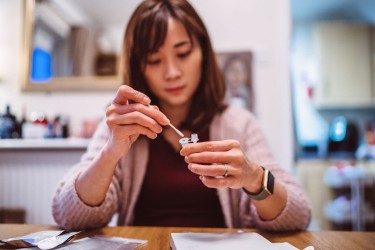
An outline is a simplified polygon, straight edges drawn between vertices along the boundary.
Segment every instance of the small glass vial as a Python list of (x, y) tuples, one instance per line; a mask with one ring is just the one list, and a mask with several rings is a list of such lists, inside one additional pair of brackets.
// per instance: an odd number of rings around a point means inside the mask
[(193, 134), (192, 133), (191, 138), (185, 137), (179, 140), (179, 142), (182, 146), (183, 147), (189, 143), (197, 143), (199, 141), (198, 134)]

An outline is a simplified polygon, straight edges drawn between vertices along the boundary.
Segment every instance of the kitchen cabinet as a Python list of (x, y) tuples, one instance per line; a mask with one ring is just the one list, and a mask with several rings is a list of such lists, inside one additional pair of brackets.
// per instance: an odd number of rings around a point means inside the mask
[(375, 29), (371, 25), (362, 23), (332, 22), (324, 22), (316, 25), (313, 30), (314, 44), (314, 48), (316, 53), (317, 67), (317, 80), (314, 92), (314, 100), (315, 104), (318, 108), (375, 107), (375, 83), (373, 75), (374, 73), (374, 42), (372, 38)]
[[(2, 221), (11, 221), (14, 223), (18, 220), (30, 224), (46, 224), (53, 225), (55, 222), (52, 216), (52, 199), (59, 182), (74, 164), (78, 163), (81, 157), (86, 150), (89, 144), (89, 139), (75, 138), (70, 138), (64, 139), (4, 139), (0, 140), (0, 216), (7, 217)], [(111, 226), (116, 225), (117, 217), (116, 213), (109, 224)], [(24, 215), (24, 219), (18, 218)], [(12, 217), (17, 216), (17, 218)]]
[[(51, 211), (52, 200), (55, 190), (59, 181), (80, 158), (87, 148), (88, 140), (84, 139), (4, 139), (0, 141), (0, 210), (8, 217), (17, 210), (20, 214), (25, 213), (24, 223), (33, 224), (55, 224)], [(6, 222), (10, 218), (5, 218)]]
[(311, 159), (307, 160), (298, 160), (296, 163), (296, 175), (302, 187), (306, 193), (310, 200), (312, 208), (312, 215), (311, 224), (312, 230), (330, 230), (330, 223), (325, 217), (323, 208), (326, 202), (332, 199), (333, 195), (330, 188), (326, 186), (323, 182), (325, 169), (331, 164), (330, 162), (317, 159)]
[[(312, 207), (312, 221), (310, 226), (312, 230), (352, 230), (351, 220), (344, 223), (344, 221), (338, 223), (336, 219), (326, 215), (328, 215), (327, 210), (333, 202), (337, 203), (338, 196), (345, 195), (350, 198), (351, 194), (350, 185), (345, 185), (348, 183), (342, 183), (342, 178), (331, 178), (327, 180), (327, 171), (331, 169), (331, 166), (336, 165), (341, 162), (346, 162), (341, 159), (299, 159), (296, 163), (296, 175), (306, 193), (310, 199)], [(375, 205), (375, 200), (373, 196), (373, 190), (375, 189), (374, 182), (366, 187), (364, 191), (363, 197), (374, 209)], [(354, 165), (363, 167), (375, 176), (375, 161), (358, 161)], [(365, 230), (369, 229), (373, 230), (375, 221), (366, 224)], [(339, 214), (335, 213), (335, 216), (342, 218)], [(341, 204), (345, 204), (342, 201)]]

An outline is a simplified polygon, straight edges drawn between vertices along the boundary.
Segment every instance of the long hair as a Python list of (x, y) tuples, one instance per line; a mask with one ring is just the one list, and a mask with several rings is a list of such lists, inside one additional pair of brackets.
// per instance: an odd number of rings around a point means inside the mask
[(199, 132), (207, 128), (215, 115), (221, 112), (226, 108), (225, 100), (225, 85), (222, 73), (217, 63), (215, 54), (212, 47), (208, 32), (202, 20), (192, 6), (185, 0), (145, 0), (136, 9), (130, 19), (127, 27), (125, 33), (123, 48), (124, 69), (123, 82), (144, 93), (151, 98), (152, 103), (158, 105), (159, 101), (152, 93), (144, 76), (144, 73), (148, 54), (155, 52), (162, 46), (167, 35), (168, 19), (172, 18), (180, 22), (186, 30), (193, 44), (193, 36), (198, 41), (202, 51), (202, 73), (199, 85), (192, 98), (192, 103), (185, 121), (180, 127), (196, 132)]

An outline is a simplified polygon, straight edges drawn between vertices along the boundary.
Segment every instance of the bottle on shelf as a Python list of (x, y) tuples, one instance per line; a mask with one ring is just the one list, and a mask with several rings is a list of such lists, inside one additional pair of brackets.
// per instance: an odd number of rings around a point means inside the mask
[(28, 138), (26, 139), (35, 138), (45, 138), (48, 133), (48, 123), (49, 123), (46, 116), (43, 112), (38, 111), (34, 111), (30, 113), (30, 119), (22, 125), (22, 134), (23, 138)]
[(19, 123), (19, 130), (20, 138), (24, 138), (24, 134), (23, 129), (24, 124), (27, 122), (26, 113), (27, 113), (26, 110), (25, 106), (23, 106), (22, 111), (21, 119)]
[(10, 104), (6, 105), (6, 109), (4, 114), (0, 115), (0, 138), (3, 139), (18, 138), (21, 136), (20, 135), (17, 130), (17, 121), (16, 117), (11, 111)]

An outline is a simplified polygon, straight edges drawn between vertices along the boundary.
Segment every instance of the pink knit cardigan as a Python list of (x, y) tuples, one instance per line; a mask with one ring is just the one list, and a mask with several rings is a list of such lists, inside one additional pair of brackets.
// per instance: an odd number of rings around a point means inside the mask
[[(215, 117), (210, 126), (210, 140), (236, 139), (240, 142), (243, 149), (249, 159), (270, 170), (275, 175), (275, 180), (285, 185), (287, 192), (287, 203), (285, 208), (274, 220), (264, 221), (258, 216), (257, 211), (250, 198), (240, 189), (233, 189), (225, 188), (217, 190), (227, 227), (234, 228), (257, 228), (268, 231), (290, 231), (306, 229), (310, 221), (311, 213), (310, 204), (305, 194), (293, 176), (278, 165), (273, 158), (264, 136), (252, 114), (246, 110), (230, 107), (226, 111)], [(80, 200), (75, 189), (75, 181), (80, 172), (82, 172), (99, 152), (107, 141), (109, 136), (109, 129), (104, 121), (99, 126), (86, 152), (82, 157), (80, 162), (71, 169), (59, 184), (53, 199), (52, 210), (55, 221), (64, 228), (74, 230), (103, 227), (107, 225), (114, 214), (118, 213), (118, 225), (132, 225), (134, 208), (141, 188), (146, 169), (148, 156), (148, 140), (144, 137), (140, 137), (133, 145), (129, 153), (119, 161), (116, 172), (103, 203), (99, 206), (89, 206)]]

